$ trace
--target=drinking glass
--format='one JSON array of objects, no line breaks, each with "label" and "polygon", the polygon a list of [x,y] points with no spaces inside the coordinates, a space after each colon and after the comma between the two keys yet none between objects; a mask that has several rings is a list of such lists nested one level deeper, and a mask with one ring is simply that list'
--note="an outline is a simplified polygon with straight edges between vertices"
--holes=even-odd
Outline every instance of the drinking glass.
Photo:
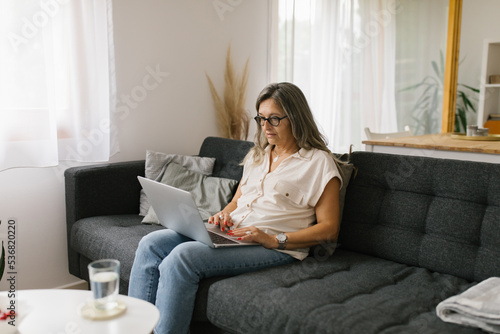
[{"label": "drinking glass", "polygon": [[92,262],[88,265],[90,284],[94,299],[94,307],[99,310],[108,311],[113,309],[118,305],[117,300],[119,285],[120,262],[118,260],[110,259],[103,259]]}]

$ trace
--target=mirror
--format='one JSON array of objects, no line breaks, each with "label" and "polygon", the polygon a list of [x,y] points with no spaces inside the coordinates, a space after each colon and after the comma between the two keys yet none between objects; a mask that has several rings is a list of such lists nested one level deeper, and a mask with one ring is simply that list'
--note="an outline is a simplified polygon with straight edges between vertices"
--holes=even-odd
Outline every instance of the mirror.
[{"label": "mirror", "polygon": [[[457,94],[457,86],[467,85],[479,89],[481,82],[481,73],[482,69],[484,40],[489,39],[500,41],[500,22],[497,17],[500,10],[500,1],[496,0],[449,0],[449,16],[447,50],[443,105],[442,133],[454,131]],[[470,124],[476,124],[482,127],[484,123],[483,116],[479,109],[479,101],[473,101],[477,112],[469,113],[467,119]]]},{"label": "mirror", "polygon": [[395,84],[395,96],[398,131],[402,131],[405,126],[409,126],[415,135],[433,134],[441,132],[443,91],[443,85],[448,25],[449,0],[398,0],[400,8],[396,15],[396,32],[395,47],[396,51]]}]

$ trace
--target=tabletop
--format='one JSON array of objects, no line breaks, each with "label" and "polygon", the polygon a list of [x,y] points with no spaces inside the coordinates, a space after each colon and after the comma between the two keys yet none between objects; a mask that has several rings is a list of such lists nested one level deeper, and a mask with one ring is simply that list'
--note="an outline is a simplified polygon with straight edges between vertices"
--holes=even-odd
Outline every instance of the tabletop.
[{"label": "tabletop", "polygon": [[450,151],[470,152],[494,154],[500,154],[500,141],[489,141],[469,140],[461,139],[457,136],[450,133],[442,133],[438,134],[432,134],[406,137],[371,140],[362,141],[364,145],[376,145],[402,147],[426,149]]},{"label": "tabletop", "polygon": [[[47,289],[45,290],[20,290],[15,292],[15,301],[18,312],[22,318],[18,328],[19,334],[46,333],[83,334],[88,333],[111,334],[151,334],[159,319],[159,311],[154,305],[145,301],[123,295],[118,295],[118,301],[125,303],[127,307],[125,313],[113,319],[96,321],[88,320],[80,316],[79,309],[93,299],[91,291],[62,289]],[[5,292],[1,292],[0,296],[14,300]]]}]

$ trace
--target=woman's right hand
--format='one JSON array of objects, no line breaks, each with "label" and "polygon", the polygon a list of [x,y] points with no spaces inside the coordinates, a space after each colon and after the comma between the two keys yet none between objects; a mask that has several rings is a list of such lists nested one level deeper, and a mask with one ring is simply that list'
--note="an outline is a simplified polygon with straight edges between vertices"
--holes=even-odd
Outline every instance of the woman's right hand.
[{"label": "woman's right hand", "polygon": [[230,203],[220,211],[209,218],[208,223],[211,224],[217,225],[220,227],[221,231],[228,232],[233,225],[232,218],[231,220],[230,212],[234,211],[237,207],[237,202],[241,194],[241,190],[239,184],[234,196]]},{"label": "woman's right hand", "polygon": [[216,225],[220,227],[221,231],[225,232],[229,231],[231,226],[233,226],[233,224],[231,218],[230,213],[224,211],[220,211],[214,215],[209,218],[208,223]]}]

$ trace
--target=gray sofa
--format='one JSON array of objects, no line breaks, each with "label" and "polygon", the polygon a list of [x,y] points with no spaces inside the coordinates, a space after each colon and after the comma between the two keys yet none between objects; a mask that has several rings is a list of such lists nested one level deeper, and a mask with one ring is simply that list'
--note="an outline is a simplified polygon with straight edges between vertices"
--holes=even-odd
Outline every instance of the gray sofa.
[{"label": "gray sofa", "polygon": [[[331,257],[316,247],[303,262],[233,277],[220,277],[204,280],[199,288],[192,326],[192,333],[477,333],[482,333],[478,329],[445,323],[436,316],[435,309],[439,302],[489,277],[500,275],[500,165],[474,162],[360,152],[353,152],[350,159],[357,169],[357,175],[351,178],[347,189],[338,249]],[[120,293],[126,293],[135,250],[142,236],[161,227],[141,224],[142,216],[138,215],[140,186],[135,176],[144,174],[144,161],[70,168],[65,173],[69,269],[73,275],[88,280],[86,265],[91,261],[102,258],[116,258],[122,262]],[[209,137],[202,144],[199,155],[216,158],[214,176],[239,179],[242,173],[239,163],[252,144],[248,142]]]}]

